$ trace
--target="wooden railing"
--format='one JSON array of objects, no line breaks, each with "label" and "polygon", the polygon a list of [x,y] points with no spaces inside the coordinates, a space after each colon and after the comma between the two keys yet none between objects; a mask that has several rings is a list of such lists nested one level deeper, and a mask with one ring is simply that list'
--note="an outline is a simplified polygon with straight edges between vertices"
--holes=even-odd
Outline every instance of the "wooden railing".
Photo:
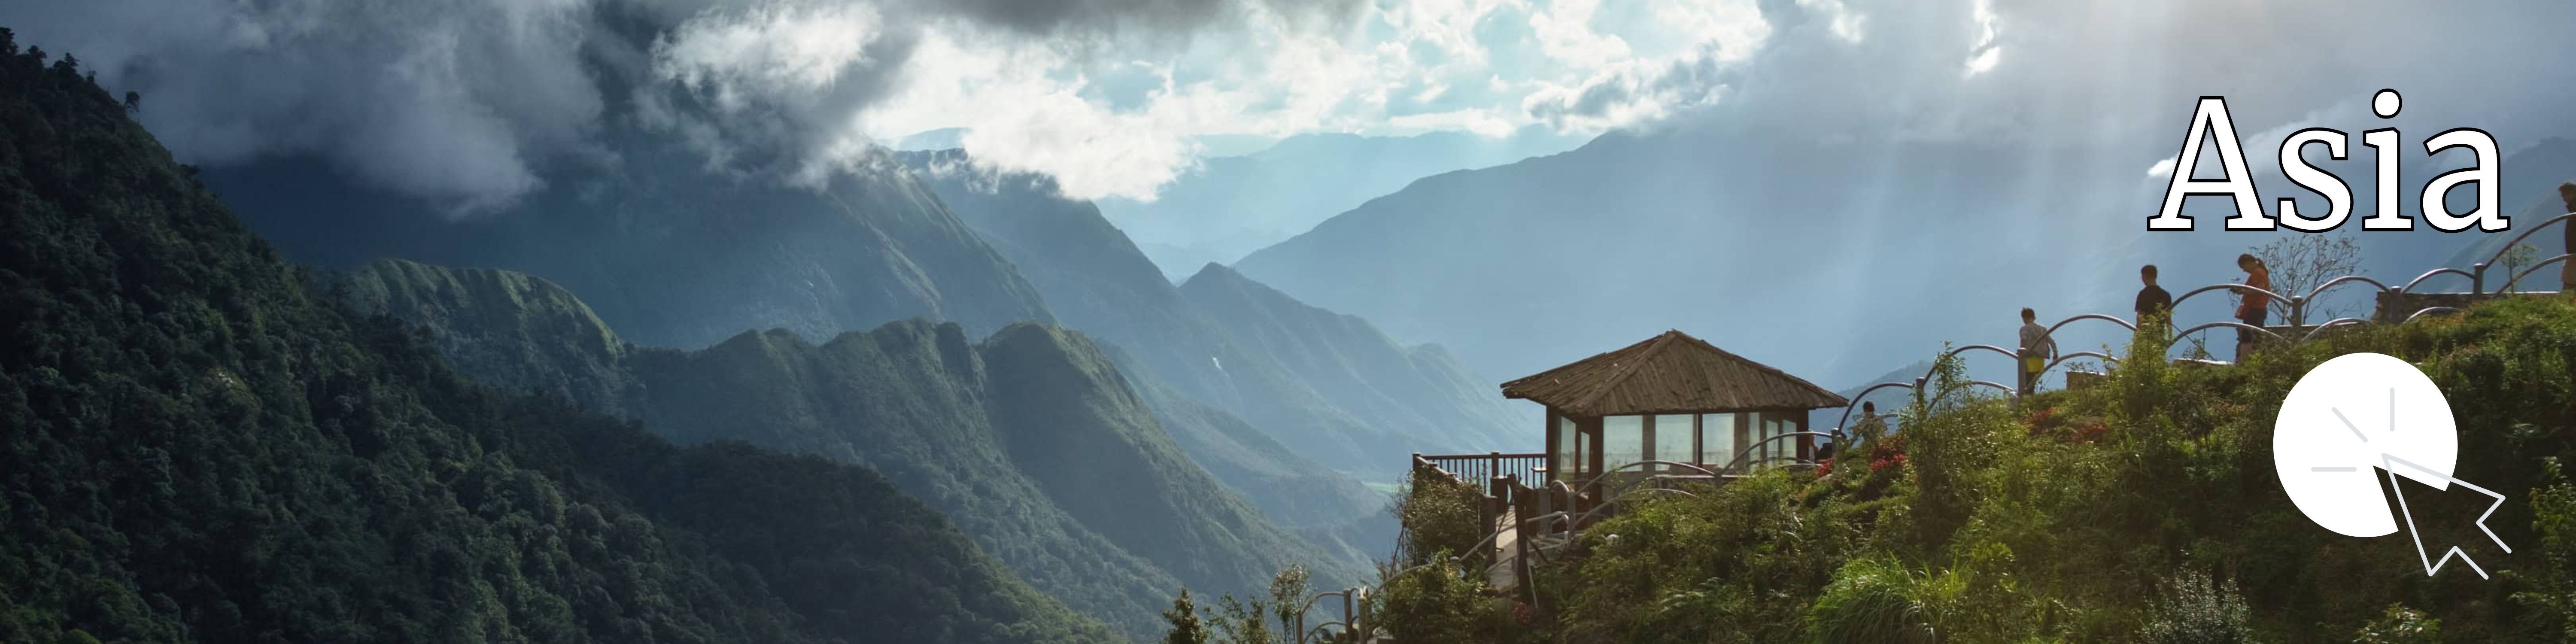
[{"label": "wooden railing", "polygon": [[1490,480],[1499,476],[1509,476],[1530,485],[1542,484],[1541,470],[1547,456],[1543,453],[1513,453],[1489,452],[1484,454],[1435,455],[1414,454],[1413,458],[1417,465],[1425,465],[1436,468],[1478,489],[1484,489]]}]

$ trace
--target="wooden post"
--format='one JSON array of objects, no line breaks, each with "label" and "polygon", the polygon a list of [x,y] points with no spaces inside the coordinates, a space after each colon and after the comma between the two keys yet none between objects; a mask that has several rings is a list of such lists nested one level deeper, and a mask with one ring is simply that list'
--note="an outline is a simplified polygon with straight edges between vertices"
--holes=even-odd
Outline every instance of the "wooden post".
[{"label": "wooden post", "polygon": [[[1800,435],[1797,439],[1798,453],[1801,460],[1814,461],[1814,436]],[[1808,431],[1809,420],[1806,413],[1799,413],[1794,415],[1795,421],[1795,431],[1802,432]]]},{"label": "wooden post", "polygon": [[1529,594],[1531,604],[1535,604],[1529,565],[1529,550],[1530,536],[1526,528],[1531,517],[1527,513],[1519,512],[1516,505],[1513,515],[1514,523],[1510,528],[1513,532],[1515,544],[1513,577],[1516,584]]},{"label": "wooden post", "polygon": [[1345,628],[1351,642],[1361,642],[1359,632],[1361,620],[1353,598],[1359,593],[1359,588],[1353,588],[1345,591],[1342,595],[1342,599],[1344,606]]}]

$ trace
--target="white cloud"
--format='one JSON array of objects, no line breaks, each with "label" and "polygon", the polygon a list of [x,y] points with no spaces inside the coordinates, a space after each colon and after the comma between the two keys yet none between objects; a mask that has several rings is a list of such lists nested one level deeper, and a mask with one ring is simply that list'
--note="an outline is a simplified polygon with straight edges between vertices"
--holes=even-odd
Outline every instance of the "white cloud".
[{"label": "white cloud", "polygon": [[[77,52],[112,85],[145,93],[144,120],[186,160],[214,165],[278,154],[315,154],[365,180],[471,211],[499,205],[544,185],[549,159],[589,154],[611,114],[677,134],[726,172],[775,171],[794,180],[869,161],[871,142],[952,127],[980,163],[1055,176],[1068,196],[1150,198],[1217,140],[1272,139],[1313,131],[1395,135],[1452,129],[1494,136],[1536,124],[1579,135],[1704,113],[1706,122],[1813,130],[1817,139],[1885,140],[1984,137],[2002,146],[2122,145],[2166,154],[2194,95],[2229,94],[2240,128],[2268,133],[2298,121],[2358,124],[2342,107],[2385,85],[2407,91],[2406,130],[2416,136],[2458,126],[2485,127],[2509,143],[2564,131],[2560,109],[2576,91],[2566,72],[2527,61],[2565,60],[2569,42],[2554,32],[2576,5],[2539,2],[2486,11],[2383,0],[2295,0],[2285,9],[2214,0],[2161,3],[1994,0],[1081,0],[1072,4],[1015,0],[428,0],[400,3],[168,3],[104,0],[27,6],[19,40]],[[2429,33],[2447,34],[2437,55],[2388,58],[2384,47]],[[2248,155],[2269,154],[2266,142],[2249,141]]]},{"label": "white cloud", "polygon": [[2178,166],[2178,157],[2166,157],[2156,162],[2149,167],[2146,173],[2148,177],[2161,178],[2170,177]]},{"label": "white cloud", "polygon": [[709,11],[685,22],[653,47],[655,70],[661,76],[710,95],[714,105],[722,112],[740,112],[760,97],[816,93],[838,82],[847,68],[869,62],[865,47],[882,34],[882,18],[873,7],[859,4],[812,6],[770,5],[742,11]]}]

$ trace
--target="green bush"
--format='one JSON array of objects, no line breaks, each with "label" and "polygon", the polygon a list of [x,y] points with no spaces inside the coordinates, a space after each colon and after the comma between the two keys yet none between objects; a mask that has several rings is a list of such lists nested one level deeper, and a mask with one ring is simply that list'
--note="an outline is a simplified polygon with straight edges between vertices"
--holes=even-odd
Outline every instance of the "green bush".
[{"label": "green bush", "polygon": [[2255,636],[2250,626],[2248,608],[2233,581],[2214,580],[2198,571],[2186,570],[2171,579],[2163,589],[2152,618],[2142,630],[2142,639],[2149,644],[2239,644],[2255,641]]},{"label": "green bush", "polygon": [[2439,620],[2399,604],[2391,604],[2381,617],[2363,626],[2354,636],[2354,644],[2439,644],[2442,640]]},{"label": "green bush", "polygon": [[1927,644],[1940,641],[1940,630],[1934,623],[1936,607],[1923,595],[1943,592],[1922,575],[1883,555],[1853,560],[1841,568],[1806,617],[1818,640],[1826,644]]},{"label": "green bush", "polygon": [[[1539,567],[1535,579],[1550,630],[1565,641],[1670,642],[1883,641],[2339,641],[2365,631],[2393,636],[2420,625],[2454,641],[2576,642],[2576,488],[2556,466],[2576,452],[2576,299],[2521,297],[2483,303],[2459,315],[2344,330],[2307,343],[2270,346],[2235,366],[2167,362],[2154,337],[2133,345],[2102,387],[2044,393],[2010,404],[1943,373],[1901,415],[1903,461],[1855,452],[1827,474],[1772,469],[1687,497],[1641,502],[1591,527],[1561,561]],[[2464,446],[2456,471],[2513,499],[2485,522],[2515,552],[2497,553],[2473,524],[2423,525],[2423,539],[2465,545],[2492,579],[2452,567],[2427,578],[2404,538],[2352,539],[2316,527],[2282,496],[2269,442],[2278,402],[2307,370],[2334,356],[2362,351],[2394,355],[2415,363],[2449,395]]]},{"label": "green bush", "polygon": [[1385,580],[1373,601],[1371,615],[1394,641],[1427,644],[1488,644],[1511,639],[1509,615],[1500,613],[1488,586],[1481,577],[1451,562],[1447,551],[1435,551],[1430,564],[1404,570]]},{"label": "green bush", "polygon": [[1481,563],[1486,557],[1475,546],[1493,532],[1481,523],[1483,496],[1481,492],[1439,471],[1427,468],[1417,468],[1396,497],[1394,511],[1401,527],[1397,548],[1400,562],[1405,566],[1419,566],[1430,562],[1434,552],[1470,553],[1470,564]]}]

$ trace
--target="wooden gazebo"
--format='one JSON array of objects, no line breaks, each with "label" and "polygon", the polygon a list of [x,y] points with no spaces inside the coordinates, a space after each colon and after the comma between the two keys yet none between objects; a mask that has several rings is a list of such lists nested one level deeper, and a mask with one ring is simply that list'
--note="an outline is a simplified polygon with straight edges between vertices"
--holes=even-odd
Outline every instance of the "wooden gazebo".
[{"label": "wooden gazebo", "polygon": [[1638,343],[1502,384],[1504,397],[1535,401],[1546,407],[1546,478],[1578,486],[1600,473],[1613,471],[1652,472],[1656,465],[1621,468],[1643,461],[1690,462],[1711,470],[1814,457],[1813,436],[1782,437],[1807,430],[1809,410],[1849,405],[1844,397],[1800,378],[1734,354],[1675,329]]}]

